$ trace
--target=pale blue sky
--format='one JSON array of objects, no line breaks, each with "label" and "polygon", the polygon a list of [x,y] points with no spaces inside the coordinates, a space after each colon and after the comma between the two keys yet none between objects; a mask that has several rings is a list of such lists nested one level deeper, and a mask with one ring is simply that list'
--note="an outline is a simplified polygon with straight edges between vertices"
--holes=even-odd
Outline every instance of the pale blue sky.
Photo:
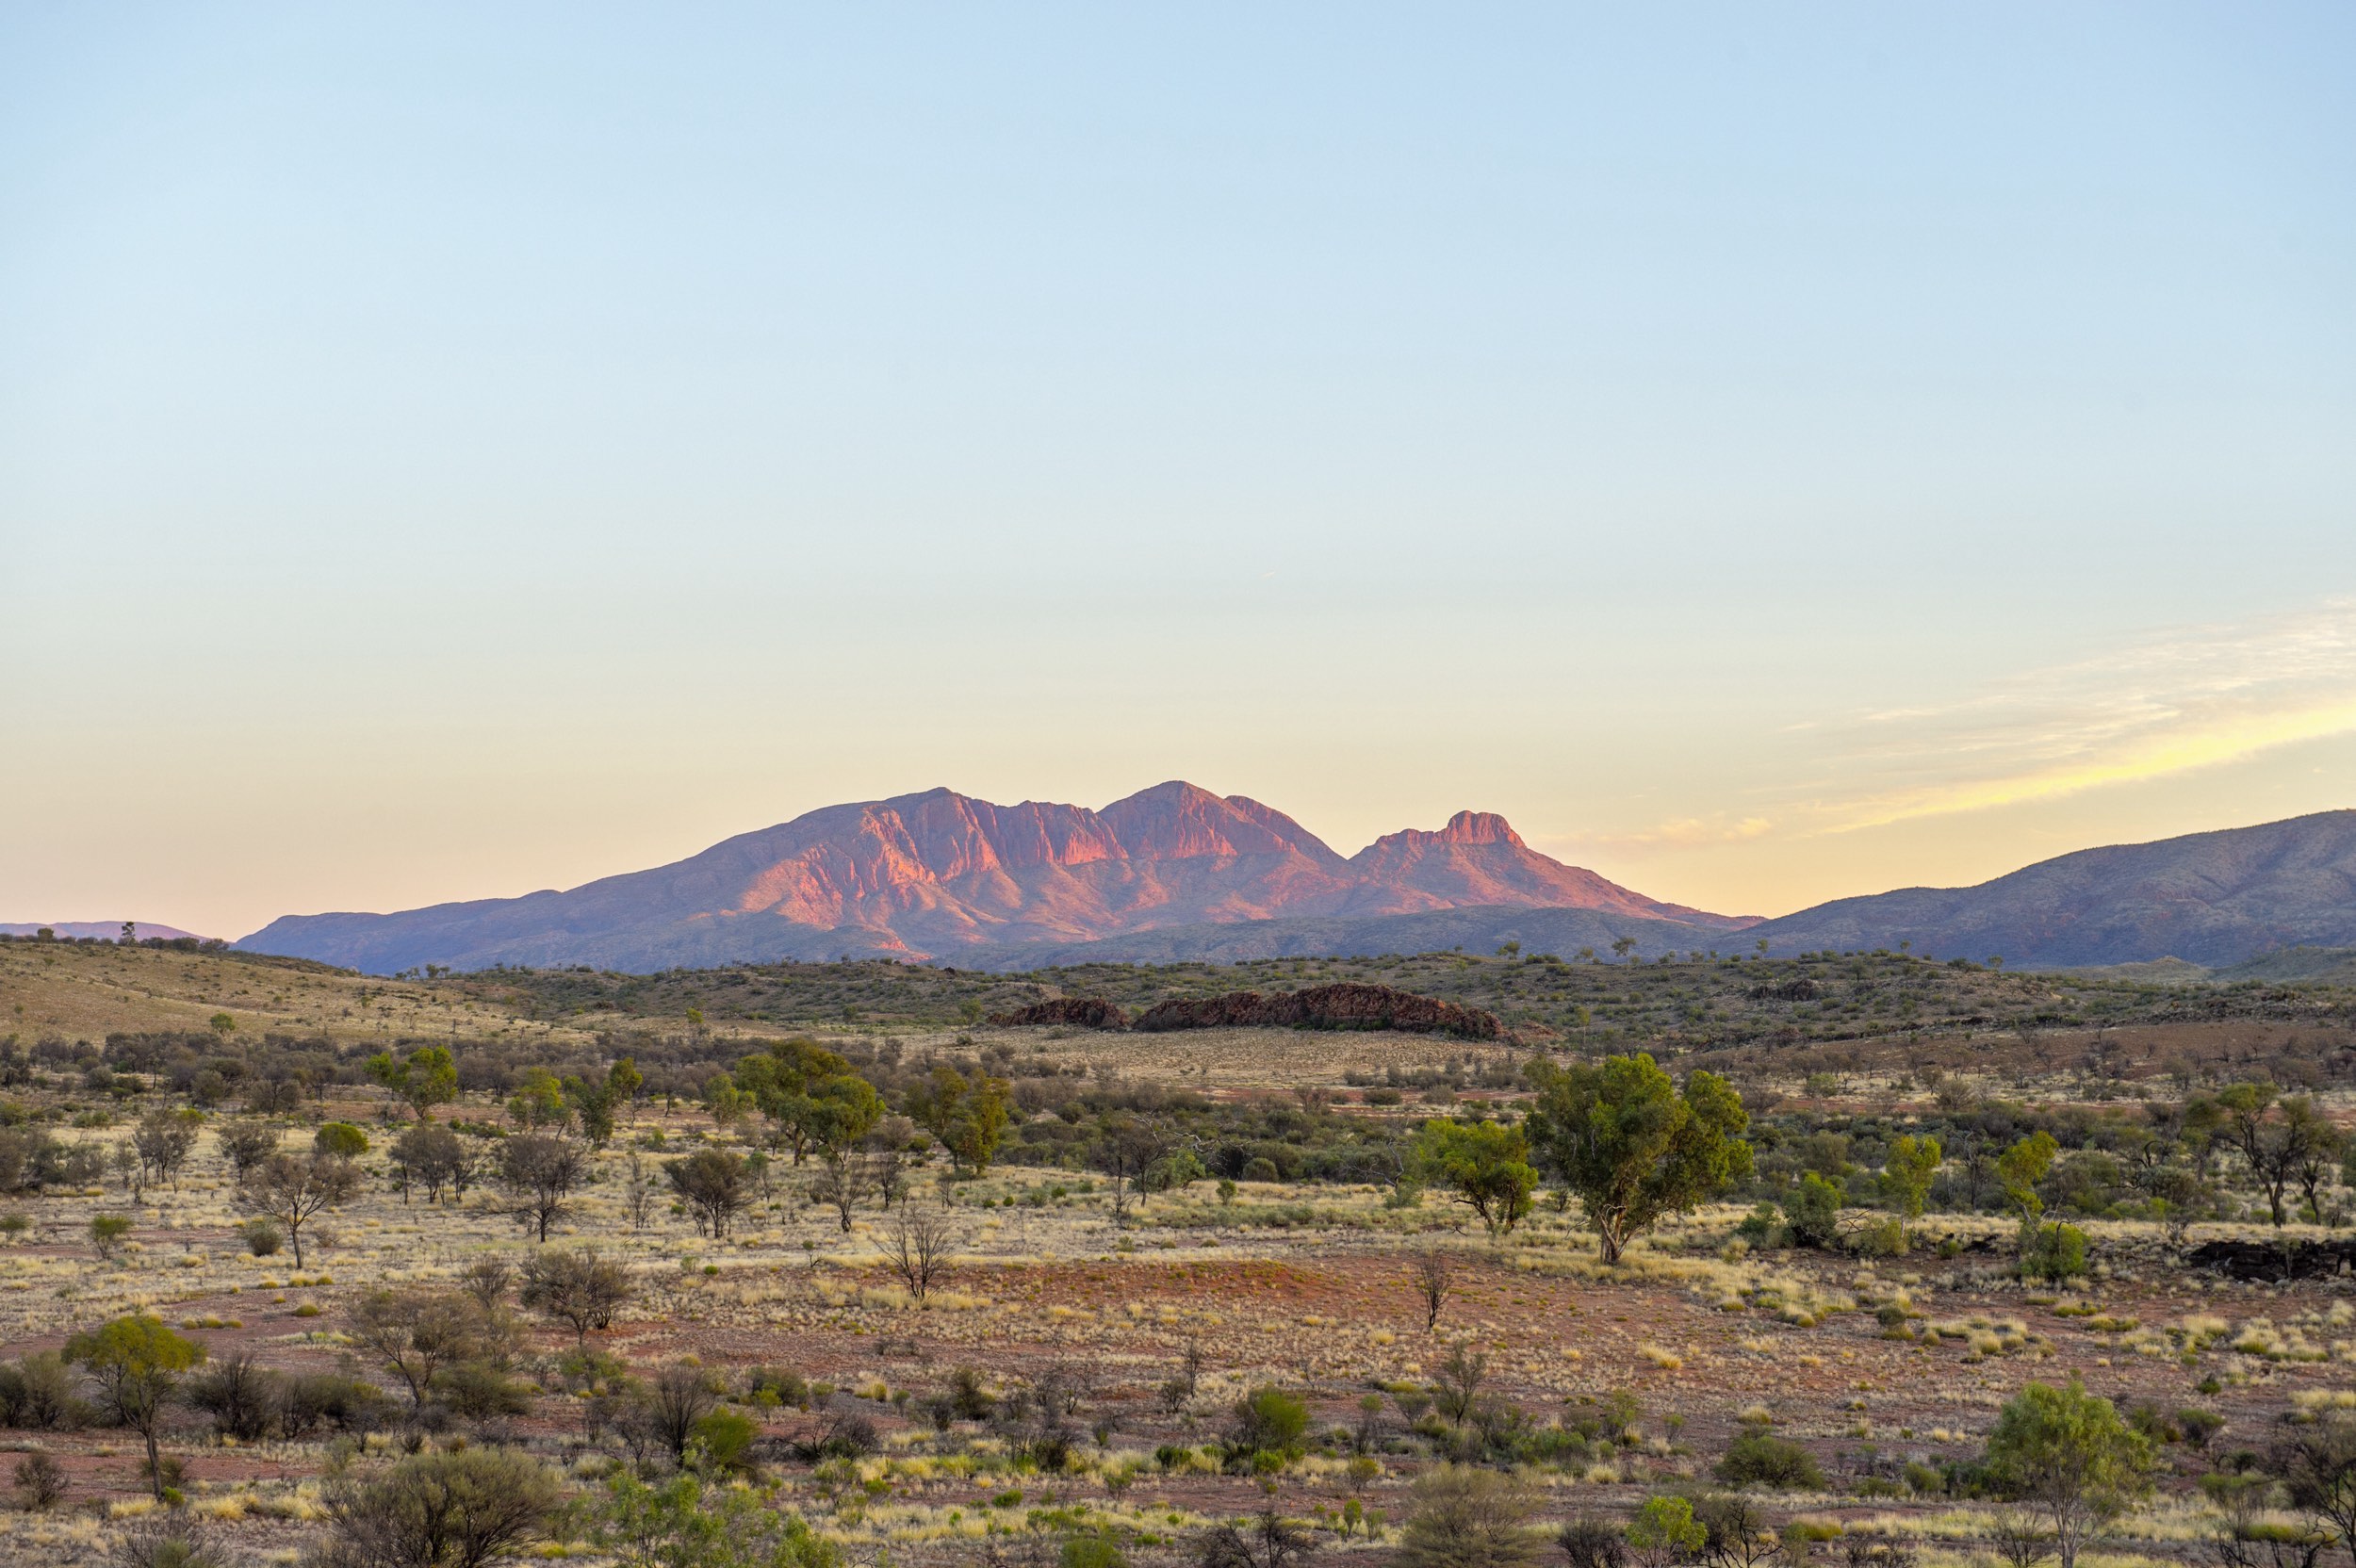
[{"label": "pale blue sky", "polygon": [[1269,800],[1345,849],[1464,806],[1504,810],[1538,844],[1663,897],[1760,913],[1901,883],[1976,878],[2058,850],[2356,802],[2356,14],[2344,6],[1132,8],[16,7],[0,13],[0,722],[17,808],[0,814],[0,919],[142,918],[237,935],[278,913],[517,892],[650,863],[822,804],[945,784],[993,797],[1104,801],[1171,776]]}]

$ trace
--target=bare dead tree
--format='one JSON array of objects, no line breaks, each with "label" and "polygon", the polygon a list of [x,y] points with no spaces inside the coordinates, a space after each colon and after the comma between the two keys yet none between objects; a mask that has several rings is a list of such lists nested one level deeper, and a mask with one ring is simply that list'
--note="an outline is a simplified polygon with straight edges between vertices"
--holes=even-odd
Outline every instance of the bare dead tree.
[{"label": "bare dead tree", "polygon": [[1990,1546],[1998,1560],[2013,1568],[2035,1568],[2053,1556],[2055,1547],[2053,1535],[2029,1511],[2008,1507],[1999,1512],[1992,1523],[1989,1533]]},{"label": "bare dead tree", "polygon": [[502,1306],[507,1293],[515,1282],[515,1270],[504,1258],[486,1254],[474,1260],[460,1274],[460,1287],[476,1300],[486,1316]]},{"label": "bare dead tree", "polygon": [[624,1188],[624,1207],[634,1232],[643,1230],[651,1212],[655,1186],[646,1173],[642,1157],[632,1152],[630,1163],[630,1174]]},{"label": "bare dead tree", "polygon": [[1427,1249],[1415,1255],[1412,1266],[1412,1277],[1415,1290],[1426,1313],[1427,1332],[1433,1332],[1443,1310],[1455,1286],[1458,1273],[1456,1260],[1448,1252],[1436,1249]]},{"label": "bare dead tree", "polygon": [[847,1233],[852,1230],[854,1211],[869,1186],[868,1159],[858,1151],[846,1148],[826,1150],[821,1169],[812,1179],[810,1190],[814,1200],[831,1206],[836,1212],[842,1232]]},{"label": "bare dead tree", "polygon": [[947,1216],[940,1210],[909,1202],[900,1205],[885,1244],[886,1260],[904,1282],[913,1298],[922,1303],[931,1288],[945,1277],[956,1233]]}]

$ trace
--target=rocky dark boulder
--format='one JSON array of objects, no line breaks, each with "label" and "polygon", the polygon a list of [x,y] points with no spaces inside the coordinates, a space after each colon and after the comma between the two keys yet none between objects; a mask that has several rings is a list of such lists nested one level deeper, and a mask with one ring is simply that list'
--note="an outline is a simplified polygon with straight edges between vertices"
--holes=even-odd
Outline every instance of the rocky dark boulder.
[{"label": "rocky dark boulder", "polygon": [[2202,1244],[2185,1255],[2186,1266],[2239,1281],[2280,1282],[2287,1279],[2329,1277],[2356,1268],[2356,1242],[2321,1240],[2281,1244],[2218,1240]]},{"label": "rocky dark boulder", "polygon": [[1372,1030],[1444,1034],[1470,1039],[1497,1039],[1504,1033],[1497,1018],[1492,1013],[1388,987],[1358,984],[1340,984],[1272,994],[1243,990],[1206,998],[1174,999],[1161,1003],[1138,1017],[1134,1027],[1148,1032],[1201,1028],[1259,1026]]},{"label": "rocky dark boulder", "polygon": [[1006,1027],[1065,1025],[1102,1030],[1124,1030],[1132,1026],[1126,1011],[1109,1001],[1096,998],[1059,998],[989,1016],[990,1024]]}]

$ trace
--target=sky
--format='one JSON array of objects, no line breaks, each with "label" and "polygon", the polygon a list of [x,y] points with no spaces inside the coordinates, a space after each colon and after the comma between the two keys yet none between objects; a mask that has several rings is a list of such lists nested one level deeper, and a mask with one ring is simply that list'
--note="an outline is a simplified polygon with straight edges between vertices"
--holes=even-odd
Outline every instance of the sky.
[{"label": "sky", "polygon": [[1274,804],[1344,851],[1467,807],[1504,812],[1534,846],[1672,901],[1759,915],[1896,886],[1972,882],[2060,852],[2356,805],[2356,10],[2342,5],[1387,6],[14,6],[0,24],[0,921],[136,919],[237,937],[278,915],[513,894],[660,863],[823,805],[932,788],[1098,805],[1172,776]]}]

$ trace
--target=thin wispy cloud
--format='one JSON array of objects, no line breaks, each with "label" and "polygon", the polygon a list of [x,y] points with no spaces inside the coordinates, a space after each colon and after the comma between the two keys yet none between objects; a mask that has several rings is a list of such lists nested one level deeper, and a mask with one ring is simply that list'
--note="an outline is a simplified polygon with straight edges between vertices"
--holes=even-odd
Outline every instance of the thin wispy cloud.
[{"label": "thin wispy cloud", "polygon": [[1673,819],[1635,832],[1589,836],[1581,841],[1634,847],[1685,848],[1739,842],[1766,836],[1777,825],[1768,818],[1757,816],[1734,817],[1721,814],[1708,817]]},{"label": "thin wispy cloud", "polygon": [[2274,748],[2356,732],[2356,598],[2334,598],[2308,610],[2234,623],[2156,629],[2092,659],[2020,673],[1955,700],[1810,718],[1782,727],[1800,760],[1784,777],[1760,776],[1722,814],[1677,818],[1630,831],[1583,836],[1582,842],[1644,850],[1686,849],[1767,838],[1807,838],[2035,802],[2236,762]]},{"label": "thin wispy cloud", "polygon": [[1832,767],[1804,802],[1813,831],[1842,831],[2046,799],[2233,762],[2280,746],[2356,732],[2356,599],[2333,599],[2308,611],[2236,624],[2171,629],[2084,662],[2024,673],[1956,703],[1869,713],[1833,730],[1824,755]]}]

